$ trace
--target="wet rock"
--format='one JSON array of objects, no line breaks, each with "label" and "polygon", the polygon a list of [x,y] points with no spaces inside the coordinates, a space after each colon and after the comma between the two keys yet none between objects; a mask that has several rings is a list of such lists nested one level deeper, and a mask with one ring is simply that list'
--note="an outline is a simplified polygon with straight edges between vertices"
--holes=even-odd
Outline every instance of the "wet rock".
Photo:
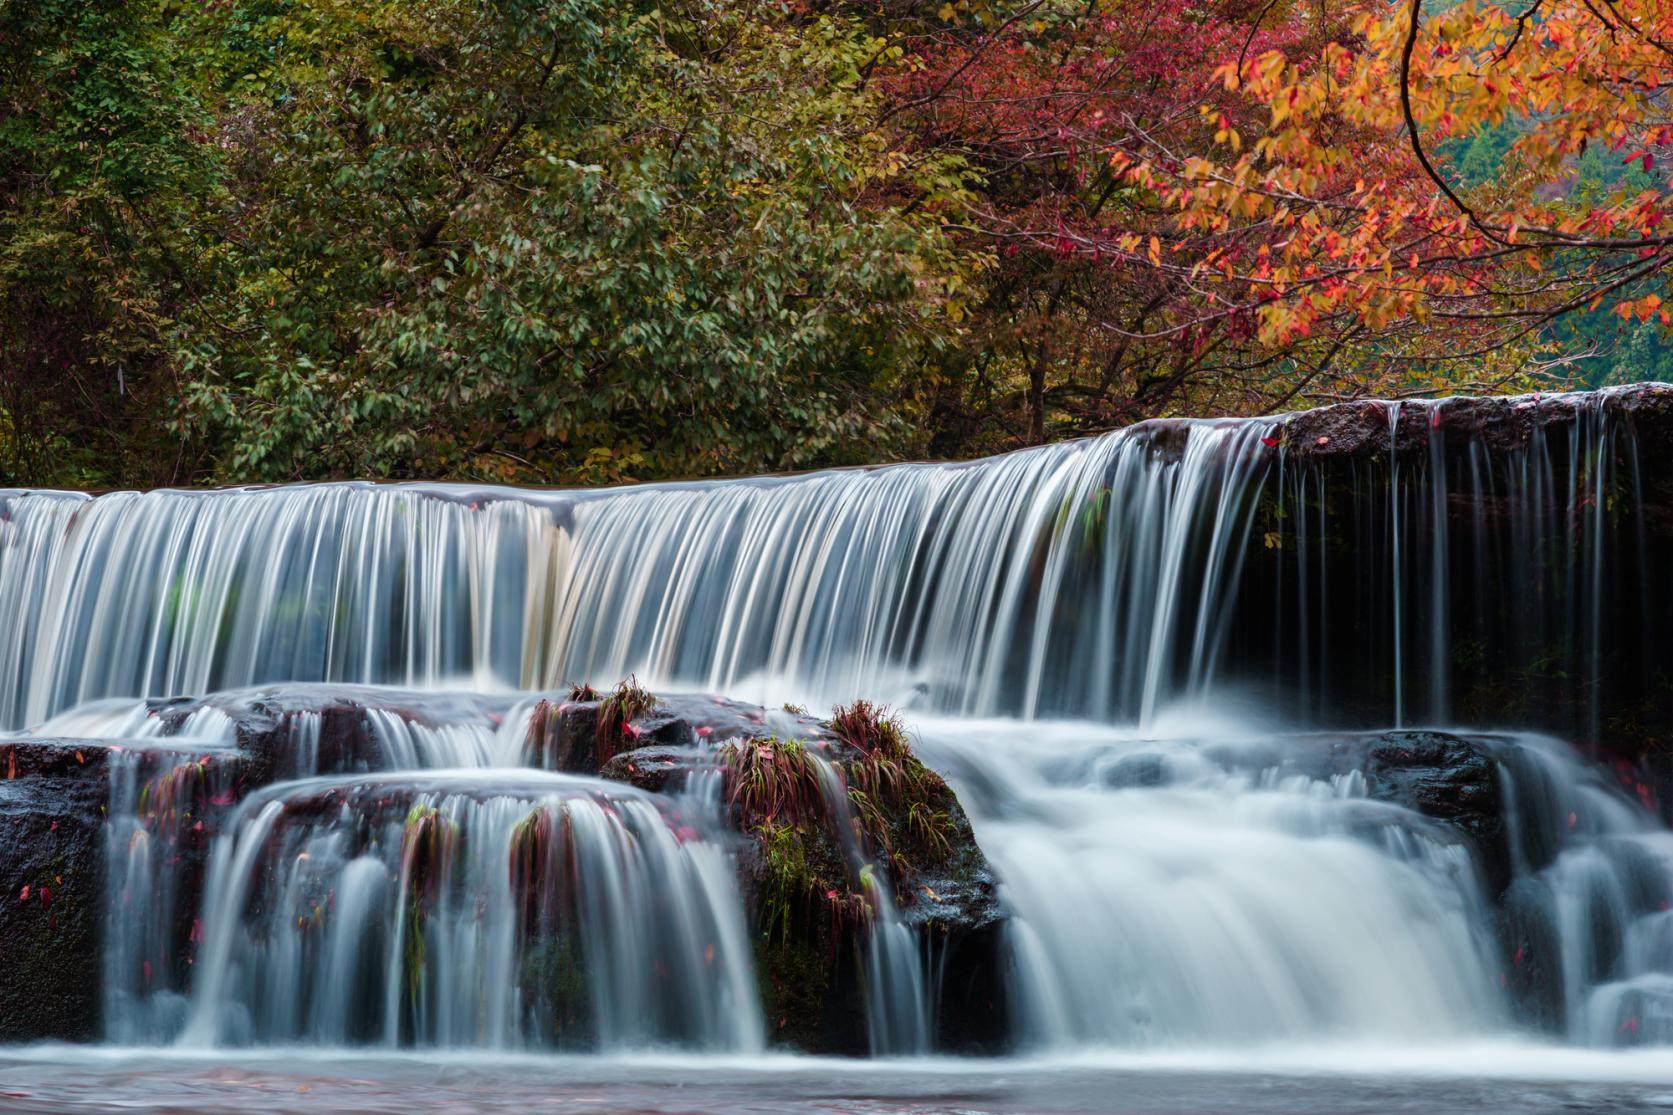
[{"label": "wet rock", "polygon": [[827,735],[825,723],[803,709],[787,706],[775,709],[714,695],[662,695],[658,712],[685,722],[699,741],[711,746],[742,739],[771,737],[819,740]]},{"label": "wet rock", "polygon": [[603,778],[628,784],[651,793],[673,794],[682,790],[692,774],[718,769],[714,752],[694,747],[649,745],[616,755],[603,765],[599,773]]},{"label": "wet rock", "polygon": [[98,1037],[102,975],[99,951],[104,812],[108,794],[106,749],[89,741],[0,742],[0,912],[0,1042],[55,1040],[80,1041]]},{"label": "wet rock", "polygon": [[529,752],[532,764],[570,773],[603,774],[625,782],[626,765],[615,762],[624,754],[647,748],[691,749],[701,746],[711,749],[729,742],[758,738],[819,738],[823,733],[821,722],[800,710],[774,710],[710,695],[643,696],[655,703],[625,720],[611,719],[610,693],[583,698],[545,698],[537,705],[529,731]]},{"label": "wet rock", "polygon": [[998,898],[995,877],[972,838],[962,846],[950,870],[921,872],[913,881],[913,901],[902,910],[904,920],[918,928],[931,958],[934,1044],[937,1051],[989,1055],[1007,1052],[1013,1039],[1005,973],[1008,962],[1005,912]]},{"label": "wet rock", "polygon": [[1393,731],[1356,743],[1352,749],[1359,752],[1355,760],[1365,779],[1368,798],[1396,804],[1443,823],[1470,839],[1489,897],[1501,896],[1511,879],[1512,861],[1496,748],[1490,742],[1430,731]]},{"label": "wet rock", "polygon": [[1004,987],[1004,918],[991,872],[961,806],[944,780],[917,760],[898,725],[870,706],[857,705],[824,724],[816,740],[747,739],[721,751],[733,824],[744,839],[740,858],[744,891],[757,932],[757,963],[770,1032],[777,1042],[809,1052],[857,1055],[873,1051],[866,1027],[866,957],[878,919],[895,919],[915,929],[930,964],[933,1042],[940,1052],[994,1052],[1005,1048],[1009,1036]]},{"label": "wet rock", "polygon": [[1317,459],[1401,455],[1427,450],[1432,437],[1443,436],[1449,446],[1474,441],[1496,452],[1524,448],[1535,430],[1572,421],[1587,408],[1601,407],[1629,416],[1643,444],[1663,445],[1673,438],[1673,388],[1663,384],[1639,384],[1607,392],[1543,394],[1510,397],[1452,398],[1440,402],[1363,400],[1296,413],[1277,421],[1286,454],[1305,459]]},{"label": "wet rock", "polygon": [[530,722],[525,753],[527,763],[544,769],[568,773],[595,774],[613,755],[600,746],[599,701],[558,701],[543,699],[536,706]]}]

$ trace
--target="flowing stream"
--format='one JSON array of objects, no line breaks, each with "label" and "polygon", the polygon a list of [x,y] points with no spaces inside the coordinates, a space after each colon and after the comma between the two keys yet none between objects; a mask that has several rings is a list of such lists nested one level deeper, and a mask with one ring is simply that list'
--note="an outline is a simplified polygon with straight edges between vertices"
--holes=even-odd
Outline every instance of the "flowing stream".
[{"label": "flowing stream", "polygon": [[[1638,507],[1648,497],[1635,430],[1605,393],[1507,449],[1450,429],[1448,404],[1404,404],[1380,412],[1389,452],[1316,460],[1276,450],[1280,420],[1161,423],[983,461],[585,492],[336,484],[206,492],[0,495],[0,730],[120,742],[111,759],[105,918],[105,1037],[112,1047],[169,1043],[182,1051],[315,1047],[611,1054],[653,1049],[760,1056],[772,1042],[718,782],[698,776],[670,795],[542,769],[525,747],[538,694],[635,675],[651,689],[826,707],[864,697],[902,708],[919,752],[953,784],[994,869],[1004,909],[1010,1048],[1024,1058],[1331,1047],[1410,1049],[1532,1041],[1598,1048],[1673,1044],[1673,840],[1644,781],[1582,756],[1654,682],[1672,612]],[[934,1054],[940,961],[893,907],[885,865],[845,846],[848,869],[871,893],[862,1008],[875,1056]],[[1392,792],[1380,756],[1424,745],[1376,733],[1416,725],[1444,730],[1490,771],[1468,791],[1497,801],[1488,838]],[[360,694],[369,746],[344,755],[318,709],[291,710],[277,780],[247,793],[236,776],[238,702],[309,687]],[[1421,453],[1398,452],[1402,421],[1434,429]],[[839,775],[822,765],[833,817],[850,808]],[[210,697],[182,717],[162,698]]]}]

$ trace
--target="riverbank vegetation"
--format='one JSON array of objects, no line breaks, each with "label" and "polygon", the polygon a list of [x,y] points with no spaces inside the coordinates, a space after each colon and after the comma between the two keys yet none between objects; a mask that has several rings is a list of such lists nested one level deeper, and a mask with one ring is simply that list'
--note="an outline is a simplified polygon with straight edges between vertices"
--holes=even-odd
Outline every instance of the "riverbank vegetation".
[{"label": "riverbank vegetation", "polygon": [[1171,414],[1267,412],[1346,397],[1531,389],[1666,374],[1667,148],[1672,141],[1673,13],[1654,0],[1425,3],[1215,0],[744,4],[736,0],[386,0],[140,0],[119,6],[40,0],[0,12],[0,484],[91,487],[379,476],[590,484],[991,452]]}]

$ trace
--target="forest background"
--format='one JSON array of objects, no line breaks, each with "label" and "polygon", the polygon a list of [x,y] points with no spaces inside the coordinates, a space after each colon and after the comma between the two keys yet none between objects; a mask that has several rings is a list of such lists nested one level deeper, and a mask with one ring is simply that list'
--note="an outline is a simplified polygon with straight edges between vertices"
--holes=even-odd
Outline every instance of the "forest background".
[{"label": "forest background", "polygon": [[1538,390],[1673,377],[1665,287],[1672,250],[1666,154],[1673,145],[1673,6],[1654,0],[1027,0],[208,0],[0,0],[0,486],[116,487],[366,477],[581,484],[979,455],[1171,415],[1268,414],[1341,399]]}]

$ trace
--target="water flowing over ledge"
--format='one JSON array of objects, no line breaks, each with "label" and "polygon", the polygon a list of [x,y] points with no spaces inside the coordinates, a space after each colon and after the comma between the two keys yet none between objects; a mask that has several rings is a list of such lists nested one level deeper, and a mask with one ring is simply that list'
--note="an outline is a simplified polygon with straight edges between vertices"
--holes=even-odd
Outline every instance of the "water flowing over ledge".
[{"label": "water flowing over ledge", "polygon": [[1665,681],[1652,661],[1670,588],[1653,570],[1673,521],[1665,468],[1646,477],[1645,446],[1664,451],[1673,428],[1673,389],[1651,384],[1628,391],[1527,399],[1348,405],[1277,420],[1151,423],[1097,438],[962,465],[909,465],[792,477],[566,493],[432,486],[325,485],[196,493],[0,496],[0,623],[21,635],[0,650],[0,725],[20,727],[100,696],[196,694],[266,682],[315,680],[533,689],[636,674],[651,685],[833,700],[864,694],[965,715],[1069,716],[1144,724],[1171,703],[1254,688],[1300,720],[1362,724],[1445,721],[1502,707],[1502,690],[1529,675],[1558,680],[1517,721],[1599,738],[1606,705],[1643,704]]},{"label": "water flowing over ledge", "polygon": [[[28,848],[0,877],[23,898],[0,910],[0,932],[95,958],[94,988],[50,1018],[95,1017],[106,1040],[198,1045],[756,1052],[776,1045],[854,1053],[1234,1049],[1275,1042],[1486,1040],[1527,1033],[1594,1047],[1673,1043],[1672,762],[1673,387],[1596,394],[1335,407],[1277,419],[1159,423],[984,461],[585,492],[336,484],[208,492],[0,493],[0,698],[1,758],[0,835]],[[911,742],[958,797],[886,732],[706,696],[716,691],[823,706],[876,697],[906,710]],[[0,1034],[88,1035],[73,1025],[20,1030],[22,992],[0,972]],[[657,700],[613,682],[632,673],[664,696]]]}]

